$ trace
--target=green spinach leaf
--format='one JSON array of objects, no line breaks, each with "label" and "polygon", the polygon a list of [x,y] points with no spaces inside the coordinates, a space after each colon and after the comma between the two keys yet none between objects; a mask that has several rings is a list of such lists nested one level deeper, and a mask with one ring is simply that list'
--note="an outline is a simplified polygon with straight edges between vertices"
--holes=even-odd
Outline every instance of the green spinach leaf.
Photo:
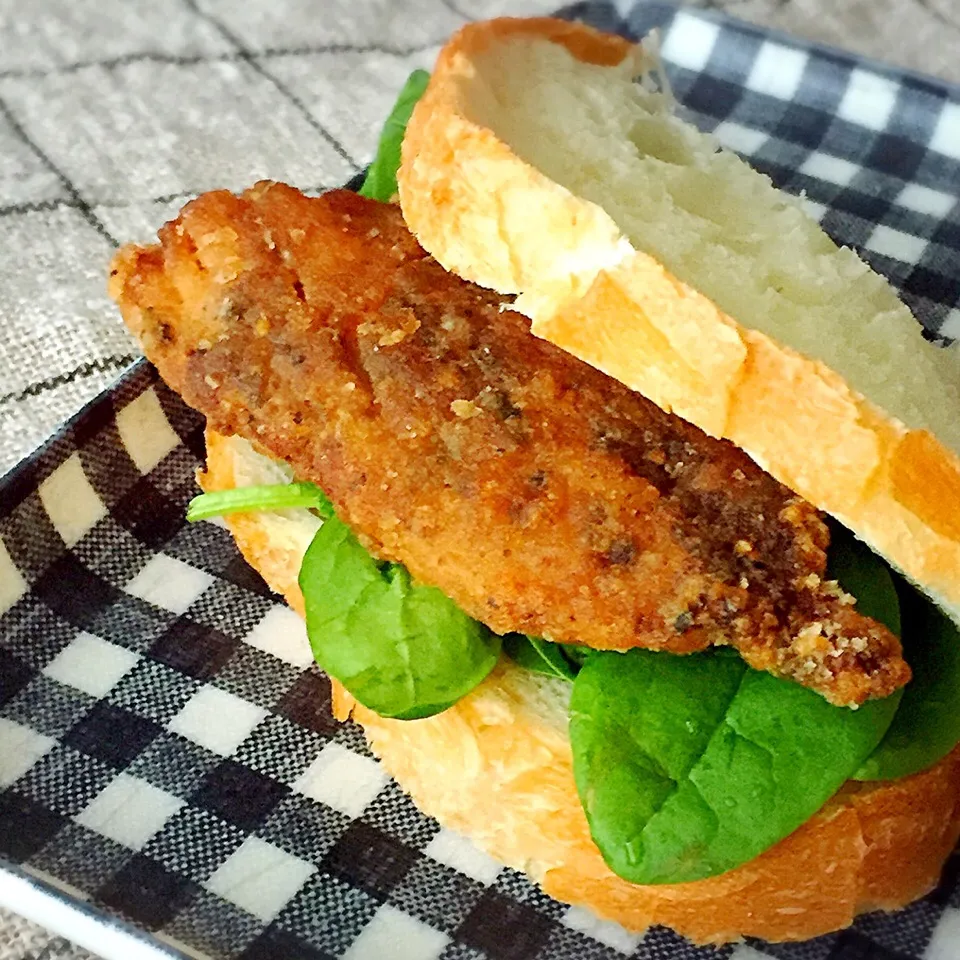
[{"label": "green spinach leaf", "polygon": [[416,70],[408,78],[382,130],[376,155],[359,192],[363,196],[389,203],[397,192],[397,174],[401,158],[401,147],[406,128],[415,105],[425,91],[430,77],[428,71]]},{"label": "green spinach leaf", "polygon": [[571,681],[575,679],[579,666],[566,657],[566,646],[537,638],[530,637],[520,634],[509,634],[503,638],[503,648],[507,655],[519,665],[529,670]]},{"label": "green spinach leaf", "polygon": [[858,610],[886,625],[896,636],[901,636],[901,618],[898,595],[892,574],[886,563],[861,541],[856,539],[850,531],[838,524],[830,522],[831,539],[827,555],[827,572],[829,577],[838,581],[844,590],[856,598]]},{"label": "green spinach leaf", "polygon": [[375,561],[343,522],[335,517],[326,521],[311,542],[302,564],[299,580],[305,602],[308,634],[316,661],[361,703],[385,717],[416,719],[442,712],[473,689],[494,668],[500,652],[501,638],[463,612],[436,588],[412,584],[404,566]]},{"label": "green spinach leaf", "polygon": [[876,747],[892,721],[898,697],[868,703],[854,711],[835,707],[801,685],[750,669],[738,658],[709,653],[683,657],[634,649],[626,654],[594,653],[583,666],[573,686],[570,727],[576,783],[596,844],[613,871],[631,882],[647,884],[688,882],[722,873],[754,858],[810,818]]},{"label": "green spinach leaf", "polygon": [[333,516],[333,508],[323,491],[311,482],[294,482],[284,484],[256,485],[204,493],[192,499],[187,510],[187,520],[191,522],[232,513],[300,508],[315,509],[324,519]]},{"label": "green spinach leaf", "polygon": [[829,558],[830,572],[849,592],[858,597],[860,607],[898,631],[902,619],[904,653],[913,673],[911,681],[905,688],[895,717],[880,744],[853,775],[854,779],[875,781],[901,778],[932,766],[960,741],[960,633],[955,624],[930,601],[899,577],[894,580],[886,566],[866,547],[841,527],[832,530]]},{"label": "green spinach leaf", "polygon": [[589,655],[595,651],[591,648],[580,644],[564,644],[563,647],[564,654],[568,660],[574,664],[577,671],[581,667]]},{"label": "green spinach leaf", "polygon": [[899,578],[897,584],[903,615],[905,653],[914,677],[906,687],[894,720],[880,744],[854,775],[856,780],[883,780],[904,777],[930,767],[948,753],[960,740],[960,632],[955,624],[928,599]]},{"label": "green spinach leaf", "polygon": [[[634,649],[628,653],[592,652],[581,668],[572,690],[570,730],[576,783],[594,839],[610,868],[630,882],[649,884],[685,882],[720,874],[752,859],[806,822],[873,752],[891,725],[901,693],[851,710],[835,707],[801,685],[750,669],[732,652],[720,650],[685,657]],[[846,589],[857,591],[861,611],[899,628],[899,613],[892,580],[882,562],[848,535],[838,534],[831,569]]]}]

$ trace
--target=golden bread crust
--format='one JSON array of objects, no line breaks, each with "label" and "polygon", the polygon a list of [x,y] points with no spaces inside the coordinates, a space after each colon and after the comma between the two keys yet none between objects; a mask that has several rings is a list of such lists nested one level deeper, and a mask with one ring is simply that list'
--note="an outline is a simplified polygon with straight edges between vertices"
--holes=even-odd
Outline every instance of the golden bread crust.
[{"label": "golden bread crust", "polygon": [[[535,693],[539,679],[505,662],[475,691],[443,714],[418,722],[383,719],[359,705],[334,681],[334,711],[340,720],[351,714],[364,728],[375,754],[426,814],[467,835],[496,858],[529,874],[555,898],[582,905],[635,930],[662,923],[697,941],[719,943],[750,935],[772,940],[799,940],[847,926],[858,912],[899,907],[931,890],[960,832],[960,747],[929,771],[902,780],[878,785],[850,783],[802,828],[752,862],[719,877],[688,884],[647,887],[629,884],[608,870],[590,836],[573,780],[570,746],[564,725],[544,710]],[[317,526],[304,510],[302,532],[277,527],[275,515],[255,513],[226,518],[243,555],[287,602],[302,614],[304,604],[296,579],[304,549]],[[258,459],[247,442],[208,431],[208,463],[200,482],[206,490],[231,488],[241,475],[247,482],[261,482],[249,461]]]},{"label": "golden bread crust", "polygon": [[[493,45],[522,38],[561,43],[580,58],[589,60],[602,42],[590,28],[565,24],[561,34],[552,20],[501,20],[465,26],[442,50],[427,92],[415,110],[404,142],[398,188],[405,219],[423,246],[450,270],[497,291],[522,294],[514,306],[532,317],[534,331],[715,436],[732,440],[779,481],[841,521],[960,620],[960,458],[927,431],[911,430],[852,389],[838,373],[728,316],[710,300],[672,276],[652,257],[633,248],[605,210],[564,188],[521,159],[492,130],[471,120],[470,98],[478,93],[478,57]],[[622,59],[642,53],[617,47]]]}]

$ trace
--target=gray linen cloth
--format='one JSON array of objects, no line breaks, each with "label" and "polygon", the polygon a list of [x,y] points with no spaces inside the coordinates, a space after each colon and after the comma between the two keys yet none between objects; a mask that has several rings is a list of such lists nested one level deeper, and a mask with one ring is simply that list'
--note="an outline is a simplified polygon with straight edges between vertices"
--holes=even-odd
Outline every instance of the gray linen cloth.
[{"label": "gray linen cloth", "polygon": [[[214,187],[240,188],[263,176],[317,189],[343,182],[370,157],[380,123],[396,89],[413,66],[430,64],[438,42],[469,17],[542,12],[556,8],[556,0],[257,0],[237,4],[224,0],[35,0],[29,4],[0,0],[0,472],[5,471],[43,440],[63,420],[110,382],[137,351],[104,293],[104,266],[117,242],[146,239],[192,195]],[[699,5],[723,8],[736,16],[960,81],[960,4],[952,0],[707,0]]]},{"label": "gray linen cloth", "polygon": [[[218,186],[237,190],[264,176],[316,190],[344,182],[370,158],[380,122],[408,70],[430,64],[441,40],[468,18],[550,12],[557,0],[250,0],[240,5],[226,0],[0,0],[0,473],[26,455],[61,422],[109,383],[137,352],[104,292],[105,265],[117,242],[144,241],[192,195]],[[690,5],[722,8],[735,16],[960,82],[960,4],[951,0],[708,0]],[[83,960],[91,955],[0,909],[0,960]]]}]

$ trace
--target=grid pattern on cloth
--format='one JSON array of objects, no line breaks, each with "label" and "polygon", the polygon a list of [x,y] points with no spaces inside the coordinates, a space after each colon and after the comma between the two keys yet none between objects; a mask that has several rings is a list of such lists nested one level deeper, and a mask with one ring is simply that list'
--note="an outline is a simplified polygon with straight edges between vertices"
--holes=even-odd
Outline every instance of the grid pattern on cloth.
[{"label": "grid pattern on cloth", "polygon": [[[382,118],[402,80],[413,66],[429,66],[442,39],[469,17],[551,12],[558,0],[326,0],[318,7],[304,0],[258,5],[212,0],[79,0],[42,0],[42,14],[0,16],[0,244],[6,254],[0,296],[0,471],[7,470],[134,359],[137,350],[107,300],[99,267],[119,241],[145,240],[192,195],[217,186],[237,190],[260,178],[284,180],[310,192],[342,182],[369,159]],[[817,204],[834,204],[829,228],[887,269],[931,325],[958,332],[956,273],[950,274],[948,253],[957,247],[956,215],[949,215],[960,106],[943,85],[810,48],[690,11],[673,30],[684,49],[673,49],[680,86],[709,123],[725,119],[720,139],[749,154],[755,146],[773,176],[791,189],[807,188]],[[669,17],[656,2],[590,0],[567,6],[573,16],[636,33]],[[803,14],[816,0],[768,0],[775,22],[805,16],[838,32],[856,13]],[[938,22],[924,5],[910,22],[920,31],[898,52],[914,49]],[[889,29],[888,5],[919,0],[883,0],[870,16]],[[696,1],[758,12],[761,6],[729,0]],[[760,148],[758,133],[772,138]]]},{"label": "grid pattern on cloth", "polygon": [[[950,861],[939,889],[901,914],[866,916],[850,931],[798,945],[750,944],[702,951],[662,927],[638,936],[552,901],[516,872],[501,868],[467,842],[419,814],[371,756],[357,727],[332,720],[327,680],[306,660],[303,627],[241,560],[225,530],[214,524],[185,525],[183,517],[202,454],[202,422],[141,362],[2,482],[0,489],[0,857],[166,942],[217,959],[394,957],[398,943],[410,959],[711,958],[809,960],[960,958],[960,859]],[[587,1],[562,12],[636,37],[658,21],[665,27],[663,49],[679,99],[698,121],[792,192],[802,192],[834,238],[853,245],[895,282],[933,337],[960,334],[960,103],[944,87],[703,14]],[[263,171],[255,157],[216,184],[239,188],[265,171],[314,188],[350,177],[363,140],[351,123],[351,97],[375,95],[363,85],[365,55],[396,60],[396,84],[377,93],[385,105],[411,65],[430,61],[431,43],[458,23],[453,5],[423,22],[416,48],[351,52],[347,39],[315,36],[264,35],[213,0],[191,7],[197,22],[185,48],[155,25],[160,51],[145,57],[117,47],[110,64],[0,67],[0,117],[22,140],[25,164],[37,161],[31,196],[4,210],[0,227],[26,238],[38,212],[57,212],[61,236],[88,249],[91,269],[99,269],[116,237],[142,239],[170,207],[213,183],[165,179],[163,163],[118,179],[116,169],[92,173],[75,157],[52,158],[44,153],[44,124],[55,120],[32,101],[24,80],[40,69],[52,103],[59,88],[118,70],[134,86],[162,65],[170,98],[194,97],[203,117],[202,91],[226,78],[241,85],[231,123],[242,125],[244,109],[284,112],[328,163]],[[331,83],[319,47],[336,47],[344,99],[321,118],[313,113],[319,87]],[[148,119],[164,150],[163,112]],[[182,166],[203,175],[202,154]],[[143,177],[159,200],[142,201]],[[109,192],[126,181],[124,206]]]}]

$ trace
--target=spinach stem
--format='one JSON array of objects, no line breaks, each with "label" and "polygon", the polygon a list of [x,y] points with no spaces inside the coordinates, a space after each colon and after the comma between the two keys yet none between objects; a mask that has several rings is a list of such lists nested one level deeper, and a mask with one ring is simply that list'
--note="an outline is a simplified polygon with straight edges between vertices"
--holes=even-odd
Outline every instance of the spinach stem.
[{"label": "spinach stem", "polygon": [[330,501],[319,487],[309,482],[293,482],[295,483],[250,486],[205,493],[194,498],[188,507],[187,520],[193,522],[212,517],[243,512],[262,511],[296,508],[311,508],[316,510],[323,519],[329,519],[335,514]]}]

